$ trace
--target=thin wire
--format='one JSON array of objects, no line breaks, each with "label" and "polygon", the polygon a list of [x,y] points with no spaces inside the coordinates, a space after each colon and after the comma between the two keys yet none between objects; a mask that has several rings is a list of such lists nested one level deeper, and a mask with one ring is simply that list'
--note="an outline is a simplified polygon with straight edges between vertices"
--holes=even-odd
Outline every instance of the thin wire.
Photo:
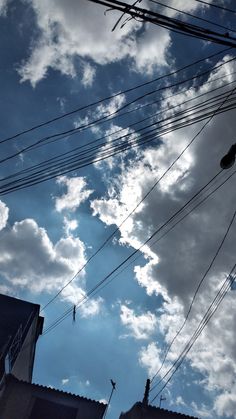
[{"label": "thin wire", "polygon": [[[182,213],[182,211],[186,209],[193,200],[204,191],[204,189],[208,187],[221,173],[223,169],[217,173],[188,200],[184,205],[171,216],[170,215],[169,219],[165,222],[159,227],[148,237],[144,243],[143,243],[128,256],[117,266],[107,275],[92,288],[87,294],[88,296],[92,293],[105,282],[117,271],[139,252],[140,252],[142,248],[146,246],[154,237],[168,225],[171,221],[175,219],[175,217]],[[65,312],[66,313],[61,316],[60,315],[59,321],[65,314],[66,316],[68,312],[71,312],[71,308]],[[77,305],[77,306],[86,299],[86,296],[84,296]]]},{"label": "thin wire", "polygon": [[236,11],[225,7],[223,6],[217,5],[213,3],[209,3],[203,0],[195,0],[196,2],[204,4],[208,6],[217,8],[231,13],[236,14]]},{"label": "thin wire", "polygon": [[73,278],[64,285],[57,293],[44,307],[44,309],[58,297],[61,293],[77,276],[88,264],[106,245],[114,236],[121,228],[124,224],[134,213],[144,201],[156,187],[182,156],[191,145],[196,139],[203,131],[213,118],[217,110],[221,110],[220,109],[233,93],[234,93],[235,89],[230,91],[230,92],[217,109],[211,117],[205,123],[191,140],[184,148],[181,152],[162,175],[163,176],[159,177],[148,191],[142,198],[138,203],[119,225],[113,232],[102,244],[90,257],[79,271],[75,274]]},{"label": "thin wire", "polygon": [[[184,320],[182,324],[178,330],[175,334],[172,340],[168,346],[166,351],[165,352],[163,360],[161,365],[157,372],[154,375],[151,380],[151,384],[153,382],[156,377],[160,372],[162,369],[169,352],[175,341],[185,326],[186,324],[192,309],[193,305],[198,293],[200,288],[209,272],[214,264],[220,252],[229,233],[236,216],[236,210],[235,210],[231,219],[229,223],[222,239],[219,244],[217,249],[210,263],[200,281],[198,284],[191,301],[188,311]],[[158,384],[157,384],[152,387],[150,391],[152,391],[156,388]]]},{"label": "thin wire", "polygon": [[[162,101],[163,98],[157,99],[151,101],[144,104],[140,104],[140,105],[134,108],[127,110],[123,113],[121,113],[111,116],[111,114],[106,115],[107,119],[96,123],[101,124],[112,121],[115,119],[122,117],[134,112],[142,110],[146,107],[154,105]],[[91,127],[90,123],[91,124],[95,124],[95,121],[91,121],[87,126],[81,126],[77,127],[78,131],[73,132],[65,137],[65,138],[69,138],[73,135],[86,129]],[[212,83],[218,80],[220,80],[235,74],[235,71],[219,77],[208,81],[204,83],[204,86]],[[190,90],[187,88],[168,96],[164,96],[165,100],[179,95],[185,92]],[[210,90],[204,94],[204,95],[225,87],[226,86],[235,82],[236,81],[232,81],[222,86],[220,86],[215,89]],[[50,140],[52,141],[47,141],[47,145],[59,140],[63,139],[64,137],[59,137],[61,138],[57,138]],[[38,145],[32,146],[32,149],[36,149],[42,147],[43,143]],[[119,130],[112,133],[112,135],[123,130],[124,128]],[[193,87],[195,88],[201,86],[201,84]],[[74,150],[70,150],[72,151],[63,154],[71,153]],[[92,142],[99,141],[96,140]],[[60,135],[62,134],[58,134],[58,136]]]},{"label": "thin wire", "polygon": [[180,68],[176,70],[159,77],[124,90],[123,91],[98,100],[87,105],[82,106],[58,116],[36,125],[19,132],[0,141],[0,144],[6,142],[33,131],[39,128],[41,128],[52,123],[72,115],[81,111],[100,104],[106,101],[111,100],[119,96],[133,91],[151,84],[161,80],[167,77],[170,77],[177,74],[182,71],[201,63],[205,61],[216,57],[217,56],[230,51],[233,48],[231,47],[218,51],[219,52],[209,55],[210,56],[195,61]]},{"label": "thin wire", "polygon": [[[127,140],[114,146],[104,143],[104,147],[100,146],[103,150],[98,153],[92,154],[84,158],[84,157],[78,159],[78,154],[66,159],[63,164],[57,164],[51,167],[50,171],[40,170],[32,174],[8,183],[1,186],[1,191],[0,195],[4,195],[14,191],[29,187],[70,172],[74,171],[116,155],[135,148],[140,147],[151,142],[155,141],[162,136],[174,131],[175,130],[183,128],[204,120],[212,116],[215,111],[213,111],[203,113],[202,115],[190,119],[182,118],[177,119],[174,126],[169,122],[161,127],[162,131],[160,129],[157,134],[155,127],[144,134],[148,136],[135,137],[128,141]],[[232,103],[215,112],[219,114],[236,108],[235,107],[236,103]],[[176,124],[176,122],[182,120],[182,122]],[[159,124],[159,122],[151,124],[154,125]],[[167,128],[162,128],[167,124]],[[87,150],[85,153],[89,152],[91,150]],[[116,139],[124,138],[125,136]]]},{"label": "thin wire", "polygon": [[179,13],[184,14],[195,19],[208,23],[213,25],[227,30],[235,33],[236,31],[223,25],[222,25],[210,20],[197,16],[190,13],[173,7],[160,2],[156,0],[148,0],[151,2],[160,5],[164,7],[175,11]]},{"label": "thin wire", "polygon": [[[69,151],[64,153],[61,153],[49,159],[43,161],[27,168],[19,171],[0,179],[0,183],[1,182],[12,179],[18,176],[26,173],[31,172],[37,168],[45,166],[49,167],[48,164],[54,162],[58,161],[59,162],[64,160],[66,155],[74,154],[72,155],[75,156],[74,152],[82,149],[90,145],[97,143],[103,139],[110,137],[109,134],[104,136],[83,145],[76,147]],[[153,114],[148,118],[153,118],[154,115],[156,116],[166,111],[172,110],[177,107],[181,107],[188,102],[209,94],[220,89],[224,88],[229,85],[235,83],[235,80],[230,82],[216,88],[212,89],[205,93],[198,95],[193,98],[170,107],[162,109],[162,111],[155,114]],[[130,125],[115,131],[111,133],[111,135],[115,135],[133,127],[134,125],[139,124],[139,121]],[[171,98],[181,94],[189,90],[188,88],[184,90],[176,93],[172,95],[167,96],[163,99],[167,100]],[[209,84],[220,79],[225,78],[225,75],[220,77],[212,80],[204,84]],[[149,105],[162,101],[160,99],[153,102],[145,104],[141,107],[147,106],[151,106]],[[236,73],[234,72],[228,74],[228,76]],[[120,115],[117,115],[112,118],[116,118]],[[131,112],[138,108],[128,111]],[[120,139],[125,137],[121,136]],[[136,130],[136,133],[140,131]]]},{"label": "thin wire", "polygon": [[126,11],[126,13],[133,17],[142,18],[144,22],[148,22],[167,29],[174,32],[179,33],[186,36],[195,38],[200,39],[211,42],[229,46],[236,48],[236,39],[232,37],[228,34],[222,34],[209,29],[205,28],[182,21],[175,18],[172,18],[150,10],[141,8],[136,6],[132,6],[127,10],[127,3],[116,0],[88,0],[94,3],[113,8],[114,10],[118,10],[122,12]]},{"label": "thin wire", "polygon": [[[216,187],[195,205],[178,220],[168,229],[159,238],[149,245],[150,249],[151,248],[164,237],[195,210],[207,200],[218,190],[224,185],[229,178],[227,178],[227,179]],[[115,275],[107,282],[93,293],[92,296],[93,297],[107,286],[116,278],[122,274],[126,269],[143,256],[142,254],[138,254],[137,256],[126,265]],[[85,301],[79,305],[79,307],[88,301],[91,297],[91,295],[88,297],[87,295]],[[204,192],[210,190],[209,186],[202,194],[204,194]],[[213,185],[216,182],[212,182]],[[225,174],[225,170],[223,173]],[[235,174],[234,172],[233,175]]]},{"label": "thin wire", "polygon": [[[65,139],[70,133],[77,132],[85,127],[87,128],[92,126],[96,123],[103,121],[125,109],[136,102],[145,98],[157,92],[163,91],[171,88],[179,86],[185,83],[199,78],[205,75],[215,71],[228,63],[235,61],[236,57],[233,57],[226,61],[210,68],[210,69],[200,73],[198,75],[188,78],[183,81],[181,81],[165,86],[159,88],[148,92],[138,97],[117,109],[117,110],[109,114],[102,117],[97,120],[83,126],[75,128],[47,136],[39,139],[33,144],[27,146],[8,156],[1,159],[0,164],[7,162],[12,159],[20,155],[29,151],[39,144],[43,143],[48,140],[62,135]],[[167,76],[163,76],[158,79],[160,79]],[[179,72],[178,71],[177,69],[175,73]],[[182,67],[180,71],[182,71]]]},{"label": "thin wire", "polygon": [[[65,160],[65,156],[72,154],[75,156],[74,151],[80,150],[89,146],[90,145],[97,143],[103,139],[110,137],[110,134],[104,136],[83,145],[76,147],[68,152],[59,154],[51,158],[29,167],[20,171],[16,172],[1,179],[0,178],[0,182],[2,182],[13,178],[21,174],[26,173],[32,171],[38,167],[43,167],[48,163],[52,163],[58,160],[59,161],[61,160],[60,157],[63,156],[62,161]],[[235,79],[231,82],[227,83],[223,86],[218,87],[200,95],[195,96],[195,97],[178,104],[176,106],[172,106],[162,110],[142,120],[120,129],[112,133],[113,136],[121,132],[133,127],[138,124],[161,114],[165,112],[165,110],[171,110],[183,105],[193,100],[195,100],[207,94],[209,94],[217,90],[224,88],[229,85],[235,83]],[[119,141],[119,139],[126,138],[134,133],[129,133],[112,141]],[[203,107],[207,102],[215,99],[214,98],[205,100]],[[158,121],[158,124],[163,121],[167,121],[169,119],[167,118]],[[136,130],[136,134],[146,128],[145,127],[138,130]],[[165,97],[165,100],[172,96],[172,95]],[[221,95],[228,94],[226,92]],[[221,97],[219,95],[214,97]],[[104,142],[103,145],[107,145]],[[181,94],[180,92],[176,94]],[[188,112],[188,110],[185,111]],[[172,118],[172,116],[169,117]],[[97,146],[100,147],[102,146]]]},{"label": "thin wire", "polygon": [[176,366],[175,370],[173,371],[171,375],[161,389],[155,396],[151,401],[151,404],[155,400],[168,384],[181,365],[194,344],[199,337],[202,332],[209,322],[211,318],[214,314],[227,293],[232,286],[235,279],[232,272],[236,269],[236,264],[235,264],[228,275],[212,302],[199,324],[197,328],[192,336],[181,353],[178,357],[173,364],[162,378],[161,381],[167,376],[172,369]]}]

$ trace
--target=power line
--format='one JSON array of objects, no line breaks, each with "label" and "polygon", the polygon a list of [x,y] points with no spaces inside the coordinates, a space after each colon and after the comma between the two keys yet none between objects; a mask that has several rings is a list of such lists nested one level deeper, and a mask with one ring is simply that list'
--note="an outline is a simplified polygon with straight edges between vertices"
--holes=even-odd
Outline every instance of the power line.
[{"label": "power line", "polygon": [[160,26],[177,33],[219,44],[224,45],[230,46],[234,48],[236,47],[236,39],[232,37],[228,34],[224,34],[205,28],[182,21],[150,10],[138,7],[135,5],[130,5],[124,2],[117,0],[87,0],[97,4],[99,4],[115,10],[118,10],[129,15],[134,18],[138,18],[144,21]]},{"label": "power line", "polygon": [[220,9],[231,13],[236,14],[236,11],[232,9],[224,7],[224,6],[217,5],[213,3],[209,3],[203,0],[195,0],[196,2],[204,4],[210,7],[212,7]]},{"label": "power line", "polygon": [[214,314],[225,297],[228,291],[230,290],[235,279],[235,276],[233,274],[236,268],[236,264],[235,264],[226,278],[206,312],[194,333],[178,357],[173,364],[162,378],[161,381],[165,379],[172,369],[174,369],[170,376],[160,390],[151,401],[151,403],[157,398],[168,384],[183,362],[194,344],[199,337],[202,332],[209,322],[211,318]]},{"label": "power line", "polygon": [[[114,121],[114,119],[120,118],[129,114],[137,111],[141,111],[145,108],[156,104],[162,101],[163,99],[166,100],[182,94],[189,91],[189,87],[176,92],[168,96],[163,96],[165,97],[157,99],[150,101],[152,102],[147,102],[136,107],[129,109],[122,113],[118,113],[114,114],[114,113],[106,115],[106,119],[101,118],[100,120],[95,120],[88,122],[88,124],[81,125],[77,127],[68,135],[64,137],[62,133],[58,133],[55,138],[51,139],[51,141],[47,141],[47,145],[59,140],[66,138],[70,138],[73,135],[84,130],[92,127],[96,124],[102,124],[108,122]],[[204,83],[204,86],[215,82],[219,80],[225,79],[225,78],[236,74],[235,71],[226,74],[217,78],[212,79]],[[210,90],[202,95],[209,94],[214,91],[221,89],[230,84],[236,82],[234,80],[214,89]],[[138,123],[137,121],[136,123],[132,124],[125,128],[122,128],[117,131],[113,132],[112,135],[117,133]],[[42,144],[34,145],[32,146],[31,150],[34,150],[44,145],[43,142]],[[77,147],[74,149],[69,151],[60,155],[64,155],[72,152],[81,147]],[[200,84],[193,87],[196,88],[201,86]],[[98,141],[101,139],[97,139],[93,143]],[[152,94],[156,93],[155,89]],[[86,145],[91,144],[91,143],[86,143]],[[196,100],[194,98],[189,100]],[[106,138],[107,136],[101,137]],[[150,119],[152,116],[150,114]],[[120,112],[120,110],[117,111]]]},{"label": "power line", "polygon": [[[125,127],[115,131],[97,139],[83,145],[77,147],[65,153],[62,153],[26,169],[19,171],[0,179],[0,182],[2,182],[15,177],[20,174],[24,174],[31,171],[35,168],[45,166],[46,163],[50,163],[61,160],[60,157],[65,158],[65,155],[75,155],[74,152],[81,149],[86,148],[91,145],[97,143],[102,140],[127,130],[143,122],[163,114],[164,113],[170,111],[187,104],[188,103],[196,100],[212,93],[216,91],[224,88],[234,83],[235,83],[236,79],[230,82],[201,94],[195,96],[191,98],[172,106],[170,106],[163,108],[159,111],[151,114],[147,117],[143,119],[137,121]],[[203,108],[208,102],[213,104],[215,100],[227,94],[227,91],[223,93],[215,96],[206,100],[200,104]],[[142,132],[146,128],[169,119],[173,118],[172,114],[170,117],[159,120],[148,126],[147,125],[135,131],[136,134]],[[181,94],[190,89],[185,90],[166,97],[165,96],[165,100]],[[132,132],[117,138],[113,142],[113,143],[119,139],[126,138],[133,135],[133,132]],[[195,105],[197,106],[191,108],[187,108],[185,112],[188,112],[199,107],[199,105]],[[211,83],[224,77],[224,76],[212,80]],[[181,115],[181,112],[179,112],[174,115]],[[96,147],[101,147],[100,145]]]},{"label": "power line", "polygon": [[156,0],[148,0],[152,3],[157,4],[164,7],[177,12],[181,14],[183,14],[190,17],[207,23],[221,28],[235,33],[236,31],[232,29],[220,24],[210,20],[200,17],[188,12],[175,8],[172,6],[167,5]]},{"label": "power line", "polygon": [[[156,181],[148,191],[142,198],[134,208],[128,214],[123,220],[119,226],[114,230],[112,234],[108,236],[108,237],[96,251],[96,252],[91,255],[91,256],[77,273],[73,276],[71,280],[66,283],[56,294],[42,309],[43,310],[44,309],[56,299],[61,293],[79,274],[90,262],[106,245],[114,236],[120,229],[124,224],[130,217],[138,208],[150,194],[160,182],[164,177],[172,168],[182,156],[185,152],[200,134],[212,118],[210,118],[203,126],[187,145],[176,158],[162,175]],[[227,100],[229,95],[228,95],[226,99]]]},{"label": "power line", "polygon": [[111,100],[123,94],[126,94],[143,87],[145,87],[151,84],[159,81],[167,77],[170,77],[177,74],[182,71],[195,66],[207,60],[217,57],[217,56],[230,51],[232,49],[231,47],[222,50],[210,55],[207,57],[197,60],[178,69],[156,78],[148,81],[129,88],[117,93],[103,98],[91,103],[74,109],[61,115],[55,117],[26,129],[19,132],[13,135],[0,140],[0,144],[17,138],[23,135],[53,123],[72,115],[78,113],[91,107],[96,106],[106,101]]},{"label": "power line", "polygon": [[[186,324],[192,309],[193,305],[198,293],[200,288],[209,272],[210,271],[220,252],[229,233],[236,216],[236,211],[234,211],[234,213],[229,223],[222,239],[219,244],[215,253],[210,263],[200,281],[198,284],[193,296],[188,310],[184,320],[182,324],[174,336],[167,348],[165,352],[161,366],[151,379],[152,383],[156,377],[160,372],[162,369],[169,352],[175,341],[185,326]],[[157,384],[152,387],[150,391],[152,391],[156,388],[158,384]]]},{"label": "power line", "polygon": [[[234,173],[228,177],[218,185],[212,190],[204,197],[199,201],[188,211],[170,227],[157,239],[152,243],[149,244],[150,249],[151,248],[156,244],[163,238],[179,224],[201,205],[207,200],[225,184],[236,172],[232,172]],[[90,296],[86,296],[86,299],[80,304],[82,305],[88,301],[91,297],[93,297],[99,292],[107,286],[116,278],[122,274],[126,269],[139,259],[143,255],[139,254],[137,256],[126,265],[107,282],[105,283],[91,295]],[[208,191],[213,184],[216,182],[214,180],[210,186],[210,187],[206,188],[202,194],[204,196],[204,193]],[[225,176],[225,171],[223,173]]]},{"label": "power line", "polygon": [[[214,114],[214,109],[197,116],[188,116],[188,119],[181,117],[176,119],[174,125],[172,126],[170,121],[161,126],[163,129],[156,133],[156,128],[151,129],[140,137],[135,137],[117,144],[115,145],[105,144],[99,145],[102,149],[99,153],[92,150],[88,150],[84,153],[88,156],[78,155],[74,155],[74,156],[64,160],[64,162],[58,163],[51,167],[50,170],[39,170],[27,176],[15,180],[15,181],[4,184],[0,187],[0,195],[5,195],[10,193],[16,191],[37,185],[38,184],[57,177],[62,174],[64,175],[88,166],[95,163],[102,161],[128,151],[148,144],[151,142],[156,141],[160,138],[169,133],[200,122],[208,118]],[[236,102],[233,102],[216,112],[219,114],[236,108]]]},{"label": "power line", "polygon": [[[139,248],[136,249],[127,257],[116,267],[107,275],[92,288],[87,294],[87,296],[84,296],[81,300],[77,305],[77,308],[85,299],[92,294],[102,285],[115,273],[140,251],[161,231],[167,226],[180,214],[194,201],[197,196],[198,196],[221,174],[222,170],[220,170],[217,174],[213,176],[210,180],[195,193],[190,199],[165,222],[152,233],[145,242],[141,244]],[[60,322],[66,316],[71,312],[71,307],[61,316],[59,318],[55,323]],[[226,181],[223,182],[223,184],[231,177],[235,174],[236,170],[233,174],[229,175]],[[53,326],[49,326],[45,331],[44,334],[48,332],[48,330]]]},{"label": "power line", "polygon": [[[119,113],[121,111],[125,109],[136,102],[156,93],[162,91],[179,86],[185,83],[198,79],[203,76],[215,71],[228,63],[235,61],[236,57],[233,57],[219,64],[194,76],[188,78],[184,80],[176,82],[166,86],[160,87],[157,89],[149,91],[127,103],[112,113],[96,120],[88,124],[85,124],[79,127],[74,128],[61,132],[49,135],[41,138],[36,141],[36,143],[27,146],[8,156],[1,159],[0,164],[7,162],[13,158],[18,156],[31,150],[37,146],[42,144],[49,140],[57,137],[66,138],[70,135],[78,132],[86,128],[86,129],[92,127],[96,123],[100,123]],[[172,73],[176,74],[186,68],[186,66]],[[161,78],[168,76],[161,76]],[[6,141],[5,139],[1,141]]]},{"label": "power line", "polygon": [[[156,133],[156,128],[153,128],[145,132],[139,137],[132,138],[128,141],[127,137],[132,134],[127,134],[112,141],[115,142],[122,140],[122,142],[114,145],[104,143],[94,148],[89,149],[82,153],[73,154],[73,157],[63,158],[55,164],[47,167],[41,170],[40,165],[35,165],[40,169],[35,172],[11,182],[4,184],[0,187],[0,193],[1,195],[40,183],[58,176],[86,166],[92,164],[97,161],[101,161],[115,155],[133,148],[139,147],[152,141],[156,140],[160,137],[174,130],[182,128],[201,121],[211,116],[215,113],[218,114],[235,108],[235,103],[230,103],[233,99],[229,99],[229,104],[218,109],[214,109],[217,103],[214,104],[212,110],[206,112],[207,109],[202,108],[202,115],[199,111],[195,112],[195,116],[186,114],[190,110],[179,112],[173,117],[165,118],[161,121],[155,122],[139,130],[139,131],[160,124],[161,130]],[[226,95],[227,92],[217,96]],[[103,151],[97,153],[99,148]],[[15,177],[14,175],[10,175],[9,178]],[[209,99],[211,102],[215,98]],[[180,118],[176,117],[179,113]],[[5,177],[1,180],[4,181]],[[201,105],[195,105],[199,107]]]}]

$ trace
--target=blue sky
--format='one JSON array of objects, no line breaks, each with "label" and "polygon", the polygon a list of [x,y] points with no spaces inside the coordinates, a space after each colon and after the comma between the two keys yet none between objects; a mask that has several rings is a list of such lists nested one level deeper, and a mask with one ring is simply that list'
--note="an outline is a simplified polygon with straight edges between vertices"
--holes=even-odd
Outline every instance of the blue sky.
[{"label": "blue sky", "polygon": [[[33,381],[98,400],[108,400],[111,389],[110,378],[118,383],[107,415],[107,419],[114,419],[142,398],[147,377],[152,377],[161,365],[165,350],[183,321],[195,290],[223,237],[235,209],[235,180],[233,176],[221,188],[157,243],[151,242],[144,246],[127,268],[77,310],[75,324],[71,315],[50,332],[39,339]],[[1,110],[1,139],[5,139],[40,123],[174,71],[186,65],[224,50],[223,47],[172,33],[164,29],[132,20],[123,27],[110,31],[120,15],[84,0],[23,0],[0,0],[1,60],[0,72]],[[161,136],[156,141],[34,186],[0,196],[0,292],[35,302],[44,306],[80,269],[97,249],[135,207],[206,122],[206,120]],[[109,147],[117,136],[114,132],[124,129],[122,133],[135,142],[138,129],[145,124],[129,127],[133,123],[148,117],[155,121],[154,113],[161,112],[161,119],[174,114],[173,106],[179,105],[178,112],[233,88],[236,68],[231,49],[162,81],[114,98],[1,144],[1,160],[18,153],[16,157],[1,163],[1,179],[104,136]],[[146,241],[149,236],[219,171],[219,161],[235,140],[235,109],[214,117],[168,173],[124,224],[109,243],[43,312],[46,328],[81,299],[84,295]],[[165,408],[203,418],[236,418],[235,291],[230,291],[179,369],[163,392]],[[233,223],[225,242],[196,299],[186,326],[171,347],[159,376],[161,378],[179,355],[235,262],[235,227]],[[139,106],[155,100],[159,102],[63,139],[26,152],[20,151],[46,136],[78,127],[117,110],[137,97],[155,89],[194,77],[209,69],[209,73],[176,87],[170,87],[135,103]],[[195,1],[171,0],[168,4],[233,29],[233,15]],[[144,0],[143,6],[180,18],[180,14]],[[235,8],[234,1],[218,1],[219,5]],[[181,105],[185,101],[200,95],[201,99]],[[222,88],[213,93],[207,93],[215,88]],[[161,387],[152,392],[153,397]],[[159,396],[154,403],[159,404]]]}]

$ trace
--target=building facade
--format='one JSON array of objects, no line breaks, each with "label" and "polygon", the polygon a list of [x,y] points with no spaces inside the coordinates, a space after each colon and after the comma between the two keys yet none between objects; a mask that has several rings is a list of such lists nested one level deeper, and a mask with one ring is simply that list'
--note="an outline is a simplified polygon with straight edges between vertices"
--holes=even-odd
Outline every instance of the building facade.
[{"label": "building facade", "polygon": [[38,337],[42,333],[43,323],[43,319],[39,314],[40,310],[40,306],[35,304],[0,294],[0,384],[5,375],[11,373],[19,379],[31,382],[32,378],[36,344]]}]

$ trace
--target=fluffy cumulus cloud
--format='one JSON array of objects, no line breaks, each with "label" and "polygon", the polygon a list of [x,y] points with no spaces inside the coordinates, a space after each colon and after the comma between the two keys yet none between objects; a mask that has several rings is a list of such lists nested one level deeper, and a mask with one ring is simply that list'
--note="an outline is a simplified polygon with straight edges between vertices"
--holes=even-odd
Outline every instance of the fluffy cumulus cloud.
[{"label": "fluffy cumulus cloud", "polygon": [[122,324],[126,326],[129,330],[132,336],[138,339],[146,339],[150,337],[155,330],[157,325],[157,321],[156,316],[152,313],[148,311],[148,312],[137,315],[135,313],[132,309],[123,304],[122,303],[120,317]]},{"label": "fluffy cumulus cloud", "polygon": [[[37,39],[32,41],[29,57],[23,62],[18,70],[22,81],[29,81],[34,86],[47,75],[48,69],[51,68],[71,77],[75,77],[78,70],[75,63],[77,57],[83,64],[80,71],[81,79],[85,86],[90,86],[94,78],[94,66],[90,64],[84,64],[87,59],[96,64],[103,65],[121,60],[125,58],[130,58],[130,65],[133,69],[147,73],[152,73],[157,66],[167,66],[168,49],[171,44],[171,36],[167,30],[147,24],[145,25],[133,19],[120,29],[120,24],[112,33],[112,29],[120,16],[119,12],[109,10],[104,17],[104,8],[85,0],[71,1],[69,8],[67,0],[27,0],[34,10],[38,33]],[[184,7],[184,11],[193,11],[204,5],[192,1],[179,0],[178,2],[169,2],[177,7]],[[142,6],[147,8],[154,7],[150,2],[143,1]],[[165,9],[165,13],[174,16],[177,12]]]},{"label": "fluffy cumulus cloud", "polygon": [[[137,281],[149,295],[162,294],[163,301],[159,308],[158,329],[164,340],[164,344],[168,345],[183,322],[195,290],[223,237],[235,209],[235,182],[233,178],[175,227],[173,221],[168,227],[172,228],[170,232],[165,228],[142,248],[144,263],[136,263],[134,270]],[[119,242],[131,246],[136,249],[175,212],[220,170],[219,162],[234,140],[235,122],[233,112],[214,117],[174,166],[121,228]],[[236,338],[235,329],[235,292],[229,290],[229,293],[192,349],[187,355],[187,365],[204,376],[204,380],[201,384],[215,399],[214,406],[201,408],[205,416],[211,412],[211,418],[218,416],[235,417],[235,369],[236,361],[235,342]],[[94,216],[98,216],[107,225],[115,224],[119,226],[123,220],[137,205],[158,179],[201,128],[203,123],[168,134],[164,137],[158,147],[148,147],[142,151],[137,151],[136,157],[122,163],[116,176],[108,182],[107,196],[92,201],[91,205]],[[200,289],[189,319],[188,323],[171,348],[162,372],[174,361],[195,329],[226,276],[235,263],[234,223],[221,251]],[[190,99],[232,80],[231,74],[235,69],[235,64],[230,63],[210,75],[203,86],[190,88],[184,93],[180,91],[180,96],[163,100],[162,110],[168,105],[169,112],[173,113],[172,107],[186,99]],[[157,341],[150,341],[140,352],[140,364],[148,369],[150,376],[158,369],[163,359],[163,346]],[[125,306],[121,320],[129,329],[131,334],[142,336],[142,331],[135,330],[138,313]],[[229,172],[223,172],[215,182],[215,186],[225,179]],[[208,83],[222,75],[224,79]],[[205,98],[201,98],[192,103],[198,103]],[[188,215],[186,209],[183,215]]]},{"label": "fluffy cumulus cloud", "polygon": [[81,177],[77,177],[69,178],[65,176],[61,176],[57,181],[58,185],[66,186],[67,190],[66,193],[59,197],[56,197],[55,202],[56,211],[60,212],[64,210],[75,211],[80,205],[82,203],[88,198],[93,191],[86,188],[87,184],[85,178]]},{"label": "fluffy cumulus cloud", "polygon": [[54,245],[51,241],[45,229],[41,227],[32,219],[26,219],[19,222],[14,223],[13,227],[5,232],[4,239],[0,244],[0,272],[9,282],[15,286],[22,287],[27,287],[34,292],[40,292],[44,290],[52,291],[57,289],[74,274],[78,267],[85,262],[85,251],[83,243],[77,238],[68,237],[62,238]]},{"label": "fluffy cumulus cloud", "polygon": [[[51,241],[46,230],[38,225],[34,219],[25,219],[19,222],[16,222],[4,232],[4,238],[0,243],[0,274],[6,280],[6,284],[1,287],[2,292],[11,293],[23,288],[26,288],[33,293],[39,293],[43,292],[55,293],[61,288],[70,280],[74,278],[73,282],[62,291],[61,298],[74,304],[78,304],[78,302],[86,297],[86,287],[85,272],[83,269],[75,278],[75,275],[84,265],[86,261],[85,248],[83,243],[79,238],[68,235],[59,239],[54,245]],[[103,299],[100,297],[93,299],[81,306],[79,310],[81,316],[85,318],[92,317],[98,314],[102,308]]]}]

